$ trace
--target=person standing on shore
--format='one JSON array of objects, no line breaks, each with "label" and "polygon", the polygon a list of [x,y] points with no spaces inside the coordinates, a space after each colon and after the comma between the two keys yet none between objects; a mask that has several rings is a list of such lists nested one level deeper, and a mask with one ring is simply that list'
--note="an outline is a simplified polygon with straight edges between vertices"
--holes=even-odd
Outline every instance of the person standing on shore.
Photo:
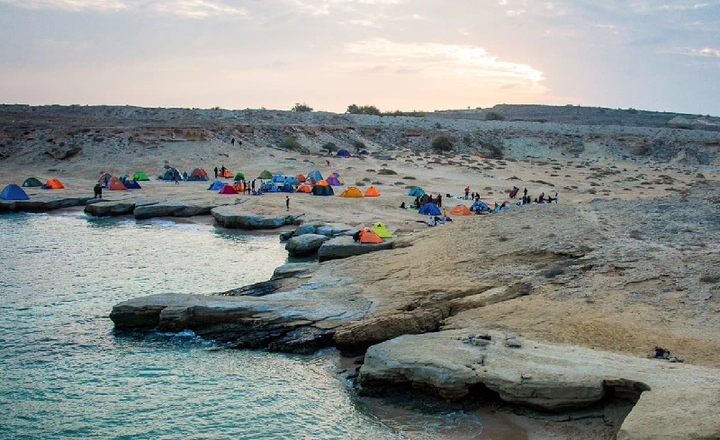
[{"label": "person standing on shore", "polygon": [[465,195],[464,198],[466,201],[469,197],[469,194],[470,190],[469,186],[467,186],[464,191]]},{"label": "person standing on shore", "polygon": [[214,169],[215,178],[217,179],[218,175],[218,168],[216,165]]},{"label": "person standing on shore", "polygon": [[97,199],[102,199],[102,186],[99,181],[94,187],[94,198]]},{"label": "person standing on shore", "polygon": [[286,211],[290,211],[289,210],[290,201],[289,196],[286,196]]}]

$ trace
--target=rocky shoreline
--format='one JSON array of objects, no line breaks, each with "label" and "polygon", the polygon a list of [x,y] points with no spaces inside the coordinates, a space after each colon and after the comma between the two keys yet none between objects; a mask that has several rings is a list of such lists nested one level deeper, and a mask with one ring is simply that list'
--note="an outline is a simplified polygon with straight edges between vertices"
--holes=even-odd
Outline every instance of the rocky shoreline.
[{"label": "rocky shoreline", "polygon": [[[719,438],[714,400],[720,340],[717,336],[720,291],[719,232],[720,204],[720,120],[711,117],[625,110],[530,106],[497,106],[507,120],[484,120],[487,110],[432,112],[421,118],[250,110],[145,109],[132,107],[46,107],[0,106],[0,159],[5,183],[20,183],[29,177],[58,177],[66,186],[60,190],[28,190],[31,203],[0,202],[0,212],[49,211],[77,205],[94,217],[120,215],[140,220],[157,217],[185,221],[212,222],[223,227],[279,233],[290,256],[318,255],[318,263],[280,266],[268,281],[205,296],[164,293],[122,301],[111,311],[117,330],[162,328],[173,332],[187,328],[231,347],[310,353],[325,347],[338,347],[344,354],[365,356],[356,380],[363,392],[372,394],[397,387],[416,388],[444,399],[472,399],[484,393],[518,408],[533,407],[541,419],[572,420],[589,416],[577,413],[609,402],[615,415],[601,415],[611,427],[586,427],[561,438]],[[141,189],[105,192],[102,202],[88,198],[100,172],[158,175],[170,166],[186,169],[221,166],[250,176],[304,174],[317,169],[340,174],[348,186],[375,186],[382,196],[363,198],[321,197],[292,193],[289,207],[284,196],[221,195],[208,190],[205,182],[144,181]],[[397,208],[412,203],[407,190],[415,185],[442,196],[444,207],[470,203],[457,195],[466,187],[498,203],[516,204],[508,193],[514,186],[535,196],[559,194],[560,203],[523,205],[489,215],[457,216],[441,227],[429,227],[414,210]],[[378,222],[385,224],[394,238],[377,246],[353,243],[351,232]],[[362,143],[371,153],[355,157],[331,157],[329,147],[350,149]],[[666,347],[686,363],[645,358],[655,346]],[[430,145],[441,134],[454,144],[452,153],[436,154]],[[279,146],[290,137],[302,146],[296,150]]]}]

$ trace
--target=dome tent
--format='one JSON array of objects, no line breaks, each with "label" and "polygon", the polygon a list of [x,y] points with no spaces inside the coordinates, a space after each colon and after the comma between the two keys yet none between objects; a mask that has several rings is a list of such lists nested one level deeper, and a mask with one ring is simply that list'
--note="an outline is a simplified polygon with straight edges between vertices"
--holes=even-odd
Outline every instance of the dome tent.
[{"label": "dome tent", "polygon": [[202,168],[194,168],[189,175],[187,180],[190,181],[208,181],[209,177],[206,171]]},{"label": "dome tent", "polygon": [[359,189],[355,187],[348,187],[348,188],[344,190],[340,195],[339,193],[339,197],[347,197],[362,198],[363,196],[362,192]]},{"label": "dome tent", "polygon": [[15,184],[9,184],[4,188],[0,194],[0,199],[7,200],[29,200],[29,197],[21,187]]},{"label": "dome tent", "polygon": [[421,188],[416,186],[410,189],[407,194],[409,196],[417,197],[425,194],[425,191]]},{"label": "dome tent", "polygon": [[265,170],[256,178],[259,179],[272,179],[273,175],[273,174],[266,170]]},{"label": "dome tent", "polygon": [[369,186],[366,190],[364,194],[365,197],[376,197],[380,196],[380,194],[376,187],[372,186]]},{"label": "dome tent", "polygon": [[36,178],[34,177],[29,177],[23,182],[22,186],[25,187],[40,187],[42,186],[42,182]]},{"label": "dome tent", "polygon": [[219,180],[216,180],[212,182],[208,188],[208,190],[219,190],[223,188],[224,184],[223,182]]},{"label": "dome tent", "polygon": [[150,180],[145,172],[135,172],[133,176],[133,180],[138,181],[148,181]]}]

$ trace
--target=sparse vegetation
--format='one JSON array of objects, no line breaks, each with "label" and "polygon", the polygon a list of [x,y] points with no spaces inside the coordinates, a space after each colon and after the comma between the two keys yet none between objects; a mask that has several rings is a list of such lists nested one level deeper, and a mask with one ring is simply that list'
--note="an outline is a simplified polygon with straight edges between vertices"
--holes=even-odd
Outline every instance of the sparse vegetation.
[{"label": "sparse vegetation", "polygon": [[494,111],[490,111],[485,114],[484,120],[489,121],[500,121],[505,120],[505,116],[502,113]]},{"label": "sparse vegetation", "polygon": [[448,152],[453,151],[454,147],[453,143],[447,136],[443,135],[438,135],[432,142],[432,148],[435,153],[440,154]]},{"label": "sparse vegetation", "polygon": [[338,151],[338,148],[336,144],[332,142],[327,142],[320,147],[321,150],[324,150],[330,153]]},{"label": "sparse vegetation", "polygon": [[287,137],[277,146],[280,148],[286,150],[302,152],[308,150],[302,146],[297,139],[291,137]]},{"label": "sparse vegetation", "polygon": [[303,103],[296,103],[294,107],[292,109],[293,112],[312,112],[314,108],[309,107],[307,104]]}]

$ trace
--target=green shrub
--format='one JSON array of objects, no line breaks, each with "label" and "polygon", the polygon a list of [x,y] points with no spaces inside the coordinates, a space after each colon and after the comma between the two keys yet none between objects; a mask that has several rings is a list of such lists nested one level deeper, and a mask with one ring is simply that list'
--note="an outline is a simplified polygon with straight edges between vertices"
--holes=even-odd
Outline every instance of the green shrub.
[{"label": "green shrub", "polygon": [[353,147],[357,150],[362,150],[366,149],[366,147],[365,143],[359,140],[355,140],[354,142],[353,140]]},{"label": "green shrub", "polygon": [[505,116],[501,113],[494,111],[490,111],[485,114],[485,118],[483,118],[487,121],[498,121],[505,120]]},{"label": "green shrub", "polygon": [[432,148],[434,152],[439,154],[452,151],[455,147],[448,137],[443,135],[438,135],[432,142]]},{"label": "green shrub", "polygon": [[322,149],[320,150],[325,150],[330,153],[334,152],[338,150],[338,147],[332,142],[328,142],[319,147]]},{"label": "green shrub", "polygon": [[292,109],[293,112],[312,112],[314,108],[309,107],[308,105],[304,103],[300,104],[301,103],[296,103],[294,107]]},{"label": "green shrub", "polygon": [[369,106],[359,106],[352,104],[347,108],[346,112],[350,114],[362,114],[382,116],[380,110],[376,107],[371,105]]},{"label": "green shrub", "polygon": [[303,147],[295,138],[291,137],[287,137],[286,139],[281,142],[278,146],[282,149],[294,151],[303,151],[304,149]]}]

